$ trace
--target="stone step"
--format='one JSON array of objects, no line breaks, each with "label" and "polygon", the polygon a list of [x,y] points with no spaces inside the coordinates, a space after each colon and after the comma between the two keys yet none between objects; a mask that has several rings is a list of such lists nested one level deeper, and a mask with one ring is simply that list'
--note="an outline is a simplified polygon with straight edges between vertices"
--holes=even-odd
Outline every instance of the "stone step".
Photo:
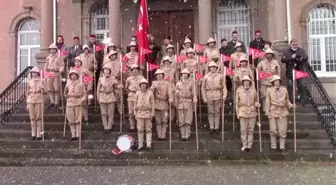
[{"label": "stone step", "polygon": [[[44,121],[47,122],[64,122],[64,115],[60,113],[49,113],[51,114],[46,114],[44,117]],[[317,117],[316,113],[298,113],[300,114],[296,114],[296,120],[299,121],[318,121],[318,117]],[[28,113],[21,114],[17,113],[12,116],[9,121],[16,122],[21,122],[28,121],[30,120],[29,115]],[[101,121],[101,115],[99,114],[89,114],[89,118],[94,121]],[[233,119],[233,114],[231,114],[227,113],[226,115],[225,113],[225,120],[228,121],[232,121]],[[205,114],[201,114],[202,121],[207,121],[208,115],[209,114],[203,113]],[[288,117],[288,121],[293,120],[293,115],[291,112]],[[267,121],[269,119],[265,116],[261,116],[261,120],[263,121]],[[115,118],[117,120],[119,119],[119,115],[117,114],[116,113]],[[197,116],[199,120],[199,115],[197,115]],[[237,117],[235,120],[236,120],[237,123]]]},{"label": "stone step", "polygon": [[[10,148],[17,149],[31,148],[52,149],[78,149],[78,141],[69,141],[65,139],[57,139],[41,141],[31,141],[27,139],[11,139],[1,138],[0,141],[1,146],[6,149]],[[241,147],[241,143],[239,139],[233,140],[228,140],[222,141],[218,139],[206,140],[202,138],[199,141],[199,149],[202,151],[238,151]],[[297,139],[297,149],[302,150],[333,150],[334,148],[330,140],[324,139]],[[82,149],[108,149],[110,150],[116,146],[116,140],[82,140]],[[172,150],[196,150],[196,140],[184,141],[172,140]],[[159,141],[153,140],[152,147],[156,150],[165,150],[169,149],[169,141]],[[294,149],[294,139],[287,139],[286,144],[286,148],[290,150]],[[266,139],[262,141],[263,149],[267,149],[270,148],[270,141]],[[259,151],[259,140],[255,138],[253,150]]]},{"label": "stone step", "polygon": [[[82,140],[109,140],[112,138],[116,138],[120,135],[119,131],[106,134],[101,131],[83,131],[82,136]],[[297,139],[324,139],[328,140],[329,138],[324,130],[300,130],[298,129],[296,133]],[[6,138],[25,138],[30,137],[30,130],[0,130],[1,137]],[[199,138],[207,140],[210,139],[221,139],[221,132],[218,136],[217,134],[209,135],[209,132],[207,130],[199,129],[198,134]],[[45,133],[45,139],[54,139],[63,138],[63,131],[52,131]],[[238,131],[234,132],[230,131],[225,131],[224,133],[225,139],[240,139],[240,132]],[[172,140],[179,140],[180,136],[180,132],[175,129],[172,133]],[[261,137],[264,139],[269,138],[269,130],[261,130]],[[294,134],[293,130],[288,130],[287,134],[287,138],[294,138]],[[127,134],[132,136],[136,138],[138,133],[124,132],[121,134]],[[191,138],[189,139],[193,139],[196,137],[195,130],[192,130]],[[70,132],[68,126],[66,132],[66,137],[70,137]],[[255,130],[254,134],[255,138],[259,138],[258,130]],[[156,132],[157,131],[153,130],[153,138],[156,138]],[[169,137],[169,131],[166,136]]]},{"label": "stone step", "polygon": [[[324,130],[324,129],[321,124],[316,121],[307,122],[303,121],[297,121],[296,124],[297,129],[301,129],[302,130],[306,129],[317,130]],[[19,129],[30,130],[31,127],[29,122],[8,122],[1,126],[0,128],[5,129],[14,129],[12,130]],[[64,124],[64,122],[45,122],[44,125],[45,131],[59,131],[63,130]],[[90,122],[87,126],[84,122],[83,125],[83,130],[89,130],[87,131],[94,130],[103,130],[103,126],[102,123],[97,121],[98,122]],[[261,124],[261,129],[264,130],[269,130],[269,122],[267,121],[262,121]],[[116,118],[113,126],[113,130],[118,131],[120,130],[120,122]],[[225,125],[225,130],[230,131],[233,129],[233,123],[231,122],[227,122],[223,125]],[[208,129],[209,127],[208,123],[204,122],[200,123],[199,124],[199,128],[202,129]],[[129,121],[127,120],[122,124],[123,130],[125,130],[129,128]],[[291,130],[293,129],[294,125],[293,121],[290,120],[288,124],[288,129]],[[177,124],[176,123],[172,123],[172,129],[174,130],[178,130]],[[239,130],[240,128],[240,124],[237,122],[234,129]],[[153,130],[155,130],[155,122],[153,122]]]}]

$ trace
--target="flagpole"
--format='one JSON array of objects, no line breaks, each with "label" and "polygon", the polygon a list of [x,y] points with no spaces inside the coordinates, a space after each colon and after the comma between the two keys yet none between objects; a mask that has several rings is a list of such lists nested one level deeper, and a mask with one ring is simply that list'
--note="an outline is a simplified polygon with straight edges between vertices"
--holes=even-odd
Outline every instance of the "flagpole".
[{"label": "flagpole", "polygon": [[232,113],[233,117],[233,133],[235,130],[235,101],[236,87],[236,83],[233,79],[233,97],[232,95],[233,99],[233,102],[232,100],[233,104],[232,106],[233,108],[233,115]]},{"label": "flagpole", "polygon": [[[42,117],[41,119],[42,125],[42,129],[41,129],[43,134],[42,137],[43,142],[44,140],[44,98],[43,93],[44,89],[42,90],[41,91],[41,95],[42,99],[41,108],[42,106],[41,113]],[[41,78],[41,82],[43,86],[42,75],[42,69],[40,73]]]},{"label": "flagpole", "polygon": [[[199,109],[199,121],[201,125],[202,123],[202,117],[201,117],[202,115],[201,110],[202,112],[201,105],[201,90],[199,87],[198,91],[199,93],[198,97],[199,95],[199,101],[198,103],[199,107],[198,105]],[[202,70],[199,64],[198,65],[200,74],[202,74],[201,70]],[[197,54],[197,64],[199,61],[199,57]],[[197,110],[198,109],[195,109],[195,113]],[[195,79],[195,75],[194,73],[194,77]],[[197,117],[194,118],[197,119]]]},{"label": "flagpole", "polygon": [[[259,105],[257,110],[258,112],[258,120],[259,122],[257,123],[258,127],[259,134],[259,138],[260,152],[262,152],[262,147],[261,132],[261,120],[260,111],[260,107]],[[257,101],[260,105],[260,96],[259,92],[260,94],[259,85],[259,76],[258,69],[256,68],[257,84]]]},{"label": "flagpole", "polygon": [[61,91],[60,95],[61,99],[62,113],[65,114],[64,109],[64,105],[63,100],[64,102],[63,97],[63,93],[62,80],[61,73],[59,77],[60,79],[60,87],[61,85],[60,89]]},{"label": "flagpole", "polygon": [[[96,89],[96,74],[95,67],[97,64],[96,58],[95,55],[96,50],[95,52],[96,48],[95,50],[95,45],[93,45],[93,50],[94,64],[94,71],[93,69],[94,76],[94,81],[93,79],[94,83],[93,81],[94,85],[94,88],[92,89]],[[95,107],[97,106],[97,97],[95,95],[94,90],[93,92]]]},{"label": "flagpole", "polygon": [[[224,125],[225,121],[224,119],[225,109],[224,105],[225,107],[225,101],[223,97],[222,102],[222,141],[224,141]],[[225,69],[221,72],[223,72],[223,77],[224,75],[223,81],[224,79],[224,84],[226,87],[226,71]],[[223,94],[222,96],[224,96],[224,91]],[[222,56],[220,57],[222,58]],[[220,60],[222,61],[222,59]]]},{"label": "flagpole", "polygon": [[179,54],[179,43],[177,38],[177,48],[175,53],[175,57],[176,69],[176,78],[179,82],[180,72],[179,73],[180,70],[181,65],[178,63],[178,58],[177,57]]},{"label": "flagpole", "polygon": [[[121,108],[120,115],[120,133],[122,133],[122,129],[123,115],[123,88],[121,88],[120,91],[121,95],[120,96],[120,110]],[[122,53],[120,50],[120,71],[121,76],[120,79],[121,77],[120,82],[122,86],[123,83],[122,82],[123,77],[122,72],[123,74],[122,58]]]},{"label": "flagpole", "polygon": [[[173,149],[172,148],[172,142],[171,144],[172,139],[172,135],[171,130],[172,130],[171,119],[171,103],[167,102],[169,103],[169,150]],[[171,77],[169,80],[169,84],[171,85]]]},{"label": "flagpole", "polygon": [[80,116],[80,127],[79,142],[79,149],[80,151],[82,147],[81,144],[82,136],[81,138],[82,132],[82,111],[83,107],[84,106],[80,105],[80,114],[79,112]]},{"label": "flagpole", "polygon": [[[294,105],[294,110],[293,108],[294,114],[294,152],[298,151],[297,150],[296,134],[296,109]],[[293,80],[292,78],[293,82],[293,92],[292,90],[293,94],[293,103],[295,106],[296,102],[295,104],[296,100],[295,95],[296,94],[295,90],[296,92],[295,86],[296,88],[296,82],[294,74],[294,69],[292,73],[293,77],[292,76]]]},{"label": "flagpole", "polygon": [[[196,104],[197,103],[192,103],[194,104],[195,112],[195,122],[196,138],[196,142],[197,152],[199,149],[199,145],[198,130],[197,116],[197,112],[196,109],[197,111]],[[195,71],[193,71],[193,82],[194,90],[194,94],[193,98],[196,94],[195,85]]]}]

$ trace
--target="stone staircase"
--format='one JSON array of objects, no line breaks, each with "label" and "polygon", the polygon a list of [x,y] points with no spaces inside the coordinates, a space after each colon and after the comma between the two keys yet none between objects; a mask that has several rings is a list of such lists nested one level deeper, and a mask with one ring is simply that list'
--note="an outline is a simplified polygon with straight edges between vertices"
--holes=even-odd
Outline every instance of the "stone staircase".
[{"label": "stone staircase", "polygon": [[[45,121],[45,141],[30,141],[30,129],[29,116],[23,103],[11,117],[9,122],[0,127],[0,166],[5,165],[38,165],[42,166],[47,165],[133,165],[156,164],[191,164],[208,163],[212,161],[226,160],[243,161],[251,160],[256,161],[280,160],[283,161],[316,161],[320,160],[327,161],[331,161],[335,160],[335,149],[323,128],[318,121],[316,114],[311,107],[297,107],[297,152],[294,151],[293,113],[289,117],[287,144],[286,143],[287,153],[282,153],[278,152],[274,153],[270,152],[269,127],[268,122],[266,117],[262,115],[261,128],[261,133],[263,152],[260,152],[258,127],[255,128],[254,146],[251,152],[240,152],[241,148],[239,126],[238,120],[235,121],[235,127],[233,132],[232,110],[229,106],[225,112],[225,121],[224,132],[225,140],[221,142],[221,134],[217,135],[209,135],[206,110],[205,106],[201,105],[202,112],[201,117],[201,121],[198,119],[199,143],[199,151],[196,150],[195,126],[192,127],[192,135],[189,141],[179,141],[179,130],[176,124],[172,122],[172,151],[169,150],[169,141],[159,141],[156,139],[155,124],[153,130],[153,151],[149,152],[140,152],[134,151],[115,156],[111,154],[111,150],[115,147],[117,138],[120,134],[119,116],[116,112],[114,127],[112,132],[108,134],[103,133],[103,127],[101,123],[99,107],[89,107],[89,112],[91,123],[88,125],[83,124],[82,143],[82,150],[78,150],[78,141],[67,141],[70,136],[68,124],[65,138],[63,138],[63,130],[64,116],[60,110],[45,110],[44,123]],[[131,135],[136,139],[136,133],[129,133],[126,131],[128,127],[128,119],[123,124],[123,134]]]}]

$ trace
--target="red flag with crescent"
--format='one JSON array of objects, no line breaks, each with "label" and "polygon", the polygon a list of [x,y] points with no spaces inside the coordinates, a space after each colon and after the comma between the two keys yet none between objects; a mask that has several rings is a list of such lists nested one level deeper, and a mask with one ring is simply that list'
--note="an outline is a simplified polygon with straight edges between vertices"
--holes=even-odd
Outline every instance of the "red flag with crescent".
[{"label": "red flag with crescent", "polygon": [[159,68],[159,66],[151,63],[147,63],[147,70],[150,71],[154,70]]},{"label": "red flag with crescent", "polygon": [[184,55],[180,55],[178,56],[177,57],[177,63],[181,63],[182,62],[186,59],[188,58]]},{"label": "red flag with crescent", "polygon": [[52,72],[41,71],[41,79],[43,80],[50,77],[54,77],[56,75]]},{"label": "red flag with crescent", "polygon": [[86,84],[91,82],[92,80],[93,82],[93,78],[91,76],[83,75],[81,77],[81,83]]},{"label": "red flag with crescent", "polygon": [[100,51],[104,49],[104,45],[94,45],[94,51],[96,52]]},{"label": "red flag with crescent", "polygon": [[200,44],[194,44],[194,49],[196,52],[200,52],[204,50],[205,48],[205,46]]},{"label": "red flag with crescent", "polygon": [[273,76],[273,74],[265,72],[258,70],[257,71],[257,80],[263,80],[269,77]]},{"label": "red flag with crescent", "polygon": [[195,72],[195,80],[199,80],[203,78],[203,75],[200,73],[196,71]]},{"label": "red flag with crescent", "polygon": [[60,52],[60,56],[64,56],[68,55],[68,52],[65,50],[61,50]]},{"label": "red flag with crescent", "polygon": [[221,54],[223,64],[224,63],[230,61],[231,57],[227,55]]},{"label": "red flag with crescent", "polygon": [[227,67],[224,67],[225,72],[225,76],[234,75],[234,74],[233,70]]},{"label": "red flag with crescent", "polygon": [[293,80],[297,80],[303,78],[305,78],[309,76],[309,73],[302,71],[297,70],[293,70]]}]

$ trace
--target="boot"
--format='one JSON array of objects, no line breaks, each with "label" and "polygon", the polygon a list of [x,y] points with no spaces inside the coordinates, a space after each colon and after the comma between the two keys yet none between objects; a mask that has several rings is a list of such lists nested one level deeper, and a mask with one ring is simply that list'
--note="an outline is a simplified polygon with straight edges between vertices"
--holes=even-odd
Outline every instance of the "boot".
[{"label": "boot", "polygon": [[166,138],[166,134],[168,126],[168,124],[167,123],[163,123],[162,126],[162,130],[161,137],[164,141]]},{"label": "boot", "polygon": [[110,130],[112,130],[112,128],[114,121],[114,116],[109,116],[108,119],[107,129]]},{"label": "boot", "polygon": [[138,132],[138,150],[143,150],[144,137],[144,133],[142,132]]},{"label": "boot", "polygon": [[80,123],[77,123],[75,127],[76,127],[76,138],[79,138],[81,134],[81,132]]},{"label": "boot", "polygon": [[276,136],[274,135],[270,135],[271,145],[271,149],[272,149],[276,150],[277,146],[276,140]]},{"label": "boot", "polygon": [[280,137],[279,141],[280,139],[280,150],[284,150],[285,148],[285,140],[287,139],[283,138]]},{"label": "boot", "polygon": [[38,122],[37,120],[36,133],[37,138],[41,138],[41,132],[42,124],[40,120]]},{"label": "boot", "polygon": [[156,125],[157,135],[158,139],[161,140],[162,140],[162,127],[161,123],[157,123]]},{"label": "boot", "polygon": [[147,149],[151,149],[152,139],[152,133],[151,132],[147,132],[146,135],[146,143]]},{"label": "boot", "polygon": [[107,129],[108,125],[107,121],[108,123],[107,116],[108,115],[102,115],[102,123],[105,131]]}]

